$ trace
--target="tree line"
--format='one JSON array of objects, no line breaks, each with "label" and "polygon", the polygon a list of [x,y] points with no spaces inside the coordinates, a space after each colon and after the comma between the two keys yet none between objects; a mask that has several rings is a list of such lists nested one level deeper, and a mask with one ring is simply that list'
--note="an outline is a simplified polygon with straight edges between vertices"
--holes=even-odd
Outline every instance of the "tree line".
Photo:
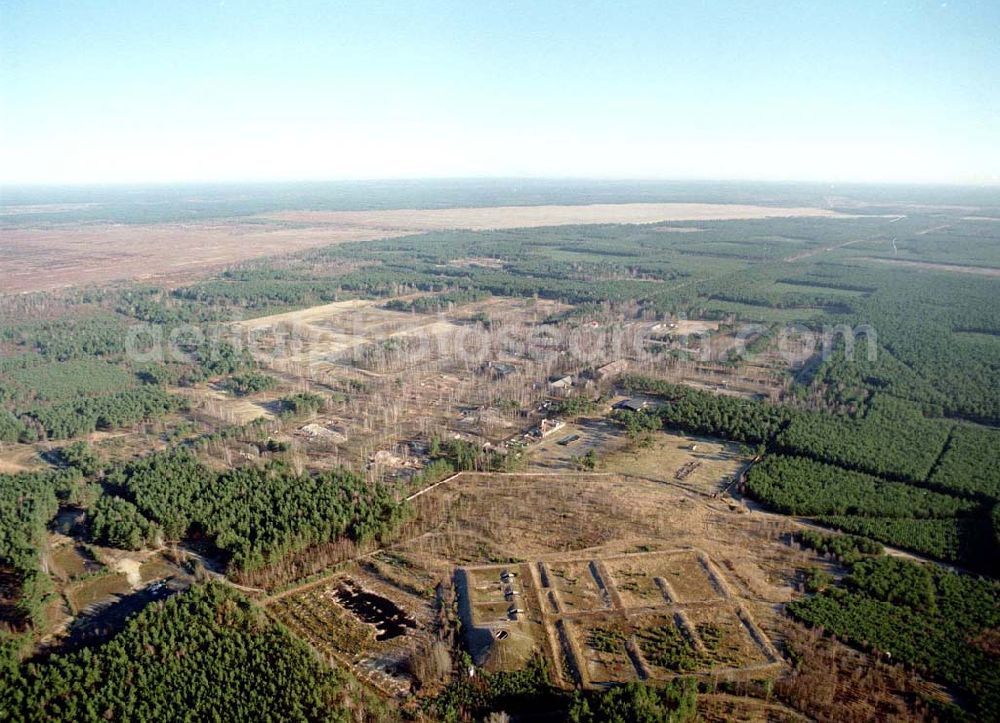
[{"label": "tree line", "polygon": [[714,394],[640,375],[625,375],[618,384],[629,393],[641,393],[661,397],[664,403],[658,406],[653,413],[657,414],[665,427],[680,429],[697,434],[721,437],[737,441],[755,443],[765,443],[771,440],[786,426],[797,412],[789,408],[764,402]]},{"label": "tree line", "polygon": [[291,553],[346,536],[356,541],[368,541],[389,532],[400,520],[405,511],[385,484],[367,482],[362,476],[343,468],[311,475],[297,472],[282,460],[218,473],[204,466],[184,447],[138,459],[110,472],[105,480],[149,519],[159,524],[168,540],[197,534],[211,541],[224,554],[233,570],[254,571]]},{"label": "tree line", "polygon": [[784,514],[813,516],[832,515],[856,515],[874,517],[916,518],[949,518],[982,514],[982,506],[979,502],[927,490],[910,484],[893,482],[808,459],[771,454],[750,468],[745,485],[752,496]]}]

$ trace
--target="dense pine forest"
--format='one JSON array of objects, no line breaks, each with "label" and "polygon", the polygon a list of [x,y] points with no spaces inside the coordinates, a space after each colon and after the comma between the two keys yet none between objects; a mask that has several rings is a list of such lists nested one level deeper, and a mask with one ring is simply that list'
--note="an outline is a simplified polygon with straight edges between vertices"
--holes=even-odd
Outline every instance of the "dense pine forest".
[{"label": "dense pine forest", "polygon": [[365,711],[362,720],[380,720],[381,703],[344,674],[325,665],[302,643],[230,588],[217,583],[195,588],[150,607],[132,619],[125,630],[100,647],[65,655],[58,654],[14,669],[6,668],[0,682],[0,707],[3,719],[27,721],[64,721],[216,719],[286,721],[357,721],[358,711]]},{"label": "dense pine forest", "polygon": [[363,543],[391,531],[405,513],[386,486],[368,484],[363,477],[343,469],[313,475],[297,473],[280,462],[217,473],[204,466],[186,448],[164,453],[152,455],[114,470],[106,477],[108,485],[123,492],[138,511],[161,526],[168,539],[182,539],[196,530],[220,549],[234,570],[248,572],[308,547],[345,537]]},{"label": "dense pine forest", "polygon": [[881,556],[855,562],[842,585],[829,588],[818,595],[790,603],[789,613],[810,625],[821,626],[830,633],[850,640],[876,655],[916,667],[959,687],[965,697],[963,702],[978,720],[993,720],[1000,713],[1000,662],[990,650],[990,636],[1000,622],[1000,586],[997,582],[950,574],[904,560]]}]

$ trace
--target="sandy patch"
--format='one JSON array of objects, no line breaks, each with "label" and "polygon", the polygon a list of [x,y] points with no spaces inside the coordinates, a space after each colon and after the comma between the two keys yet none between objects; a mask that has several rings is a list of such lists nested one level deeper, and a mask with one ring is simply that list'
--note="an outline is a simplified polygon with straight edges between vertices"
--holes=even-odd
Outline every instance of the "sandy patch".
[{"label": "sandy patch", "polygon": [[139,561],[131,558],[123,557],[115,562],[113,568],[115,571],[124,575],[129,585],[134,589],[142,588],[142,577],[140,572],[141,564]]},{"label": "sandy patch", "polygon": [[16,474],[27,470],[28,468],[16,462],[0,458],[0,474]]},{"label": "sandy patch", "polygon": [[256,330],[288,324],[299,324],[308,325],[332,316],[336,316],[353,310],[371,307],[375,307],[376,302],[358,299],[326,304],[295,311],[281,313],[238,322],[235,325],[247,330]]},{"label": "sandy patch", "polygon": [[179,387],[171,389],[171,392],[189,398],[194,404],[195,410],[228,424],[243,425],[260,418],[274,419],[275,415],[264,405],[275,402],[276,397],[238,398],[220,390],[205,386],[197,387]]},{"label": "sandy patch", "polygon": [[719,330],[720,323],[716,321],[705,321],[681,319],[674,322],[657,324],[651,331],[658,334],[668,334],[672,336],[685,336],[695,334],[704,334]]}]

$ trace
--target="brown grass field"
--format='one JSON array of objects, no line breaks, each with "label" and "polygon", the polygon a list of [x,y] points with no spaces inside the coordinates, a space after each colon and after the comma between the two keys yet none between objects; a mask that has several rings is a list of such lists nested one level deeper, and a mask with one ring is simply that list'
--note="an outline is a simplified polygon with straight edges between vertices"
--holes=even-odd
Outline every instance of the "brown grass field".
[{"label": "brown grass field", "polygon": [[826,217],[839,215],[819,208],[771,207],[742,205],[665,203],[659,204],[613,204],[574,206],[540,206],[377,211],[285,212],[249,219],[223,220],[192,224],[121,225],[117,224],[57,225],[4,229],[0,234],[0,293],[21,293],[120,280],[161,278],[170,283],[183,283],[234,262],[339,243],[370,240],[443,229],[487,229],[606,223],[649,223],[686,220],[719,220],[779,217]]},{"label": "brown grass field", "polygon": [[12,474],[41,468],[45,466],[33,446],[9,444],[0,446],[0,474]]},{"label": "brown grass field", "polygon": [[[558,685],[592,687],[639,678],[668,679],[680,672],[656,655],[663,643],[695,648],[689,672],[733,681],[774,674],[784,668],[770,640],[786,624],[774,610],[794,596],[794,581],[808,556],[781,543],[784,523],[736,512],[725,503],[660,482],[615,474],[564,473],[462,474],[416,499],[413,516],[395,544],[342,566],[332,576],[274,596],[267,605],[274,616],[291,625],[319,651],[346,663],[368,680],[367,669],[398,669],[400,660],[423,656],[424,641],[435,638],[468,647],[473,658],[490,670],[515,670],[535,653],[546,657]],[[374,629],[356,626],[326,595],[344,575],[398,604],[416,621],[416,630],[392,641],[377,643]],[[432,603],[439,595],[454,596],[462,622],[455,637],[443,634]],[[384,692],[410,688],[408,674],[399,672],[372,680]],[[611,647],[593,648],[593,637],[598,628],[618,641]],[[514,570],[513,592],[503,590],[501,574]]]}]

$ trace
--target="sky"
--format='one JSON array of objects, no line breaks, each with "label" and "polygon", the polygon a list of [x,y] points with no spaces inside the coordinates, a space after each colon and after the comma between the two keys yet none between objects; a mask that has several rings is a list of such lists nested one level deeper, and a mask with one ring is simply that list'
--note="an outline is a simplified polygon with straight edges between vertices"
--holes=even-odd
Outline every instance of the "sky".
[{"label": "sky", "polygon": [[99,183],[479,177],[555,177],[1000,183],[1000,2],[897,0],[730,1],[662,0],[444,2],[172,0],[64,2],[0,0],[0,183]]}]

